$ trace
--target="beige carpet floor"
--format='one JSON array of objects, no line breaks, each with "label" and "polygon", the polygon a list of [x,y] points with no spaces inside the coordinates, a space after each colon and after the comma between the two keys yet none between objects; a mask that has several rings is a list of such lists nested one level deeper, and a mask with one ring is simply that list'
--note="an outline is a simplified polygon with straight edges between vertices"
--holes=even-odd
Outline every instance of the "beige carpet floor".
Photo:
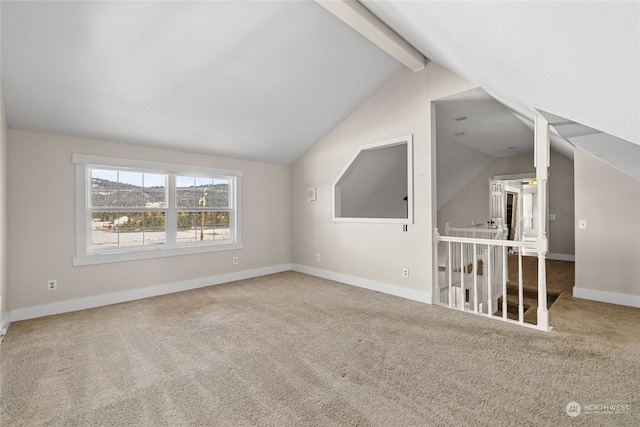
[{"label": "beige carpet floor", "polygon": [[[436,306],[426,305],[293,272],[284,273],[84,311],[13,323],[1,346],[1,426],[255,426],[288,426],[575,425],[640,426],[640,310],[581,300],[562,294],[550,310],[554,331],[544,333]],[[628,410],[583,412],[573,419],[564,410],[571,400],[586,405],[628,405]]]}]

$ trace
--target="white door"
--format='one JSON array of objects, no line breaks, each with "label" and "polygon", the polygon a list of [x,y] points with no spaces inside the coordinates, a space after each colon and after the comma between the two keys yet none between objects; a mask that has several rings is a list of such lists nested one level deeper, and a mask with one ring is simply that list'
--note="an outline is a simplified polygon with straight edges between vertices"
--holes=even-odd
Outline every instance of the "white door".
[{"label": "white door", "polygon": [[506,218],[506,193],[504,183],[502,180],[490,179],[490,218],[493,223],[494,228],[496,227],[500,227],[505,224]]},{"label": "white door", "polygon": [[510,227],[512,236],[514,241],[522,241],[522,206],[523,202],[522,195],[522,182],[519,180],[513,180],[505,183],[505,192],[514,194],[514,200],[512,206],[512,217],[511,224],[506,224]]}]

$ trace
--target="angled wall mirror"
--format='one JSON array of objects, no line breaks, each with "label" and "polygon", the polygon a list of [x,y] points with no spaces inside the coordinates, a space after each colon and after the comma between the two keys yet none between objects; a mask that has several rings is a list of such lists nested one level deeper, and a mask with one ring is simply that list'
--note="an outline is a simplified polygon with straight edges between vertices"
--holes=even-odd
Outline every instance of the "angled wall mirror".
[{"label": "angled wall mirror", "polygon": [[364,222],[409,224],[413,222],[412,165],[412,134],[376,143],[361,146],[334,182],[333,189],[333,220],[339,222]]}]

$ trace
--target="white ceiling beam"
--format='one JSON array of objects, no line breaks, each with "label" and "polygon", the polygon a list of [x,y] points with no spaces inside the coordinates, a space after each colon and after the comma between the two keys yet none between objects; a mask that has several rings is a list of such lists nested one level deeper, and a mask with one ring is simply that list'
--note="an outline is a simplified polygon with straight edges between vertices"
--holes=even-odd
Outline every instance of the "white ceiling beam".
[{"label": "white ceiling beam", "polygon": [[424,56],[395,32],[357,1],[353,0],[316,0],[316,2],[378,46],[414,72],[423,69],[428,61]]}]

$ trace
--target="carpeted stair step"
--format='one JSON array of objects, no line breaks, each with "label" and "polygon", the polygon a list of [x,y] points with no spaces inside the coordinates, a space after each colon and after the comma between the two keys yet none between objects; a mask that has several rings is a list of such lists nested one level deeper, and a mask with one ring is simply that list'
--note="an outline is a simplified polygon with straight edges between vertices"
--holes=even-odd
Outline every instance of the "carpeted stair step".
[{"label": "carpeted stair step", "polygon": [[[523,287],[523,296],[524,322],[532,324],[537,324],[537,314],[538,300],[537,289]],[[518,320],[518,303],[519,305],[518,289],[517,285],[507,283],[507,318],[514,320]],[[551,307],[551,306],[559,296],[557,293],[547,293],[547,307]],[[497,316],[502,316],[502,295],[498,300],[497,311],[493,314]]]},{"label": "carpeted stair step", "polygon": [[[525,308],[524,312],[523,321],[530,324],[537,324],[537,306],[532,306],[528,308]],[[517,306],[513,306],[507,305],[507,318],[509,319],[518,321],[519,317],[518,313]],[[502,317],[502,310],[500,309],[494,313],[494,316]]]},{"label": "carpeted stair step", "polygon": [[[511,307],[514,307],[515,312],[517,313],[517,309],[519,304],[519,300],[518,295],[508,294],[507,297],[507,303],[508,311],[511,311]],[[537,307],[537,298],[523,297],[523,306],[525,310],[531,307]],[[503,298],[502,296],[498,298],[498,308],[502,308],[502,302]]]},{"label": "carpeted stair step", "polygon": [[[538,292],[537,287],[528,286],[524,285],[523,288],[523,297],[533,299],[537,301],[538,296]],[[518,295],[518,284],[508,280],[507,285],[507,295]],[[558,297],[560,293],[557,292],[547,291],[547,296],[548,306],[550,306]]]},{"label": "carpeted stair step", "polygon": [[[519,320],[518,315],[519,298],[517,292],[517,287],[514,291],[507,288],[507,318],[514,320]],[[527,315],[531,312],[535,313],[537,309],[537,294],[534,299],[529,292],[529,296],[525,296],[523,291],[523,298],[524,320],[528,323],[535,323],[537,319],[537,316],[533,316],[533,322],[531,322],[531,315]],[[501,296],[498,301],[497,311],[493,314],[497,316],[502,316],[502,305],[503,297]]]},{"label": "carpeted stair step", "polygon": [[[523,321],[526,323],[533,324],[533,325],[537,324],[537,306],[533,306],[524,311]],[[507,318],[513,320],[518,321],[519,317],[517,312],[512,312],[508,307],[507,314]],[[502,310],[499,310],[494,313],[495,316],[502,317]]]}]

